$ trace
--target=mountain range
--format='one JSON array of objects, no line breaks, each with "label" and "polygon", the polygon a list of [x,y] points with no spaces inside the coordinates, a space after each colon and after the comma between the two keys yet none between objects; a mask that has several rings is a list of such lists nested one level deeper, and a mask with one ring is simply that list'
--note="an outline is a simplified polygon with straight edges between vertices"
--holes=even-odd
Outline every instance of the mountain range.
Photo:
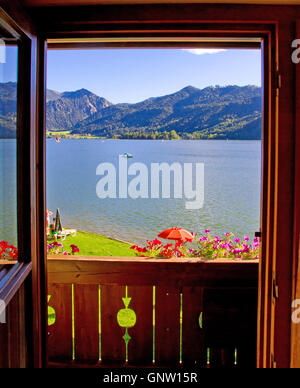
[{"label": "mountain range", "polygon": [[[104,98],[100,97],[85,89],[81,89],[73,92],[59,92],[47,89],[47,133],[57,136],[58,131],[62,137],[72,137],[89,136],[105,138],[118,138],[175,139],[179,138],[188,139],[240,139],[255,140],[261,138],[261,88],[254,86],[238,86],[233,85],[222,87],[207,87],[203,89],[188,86],[174,93],[159,97],[150,98],[138,103],[131,104],[127,103],[113,104]],[[16,83],[0,83],[0,138],[15,137],[16,109]]]}]

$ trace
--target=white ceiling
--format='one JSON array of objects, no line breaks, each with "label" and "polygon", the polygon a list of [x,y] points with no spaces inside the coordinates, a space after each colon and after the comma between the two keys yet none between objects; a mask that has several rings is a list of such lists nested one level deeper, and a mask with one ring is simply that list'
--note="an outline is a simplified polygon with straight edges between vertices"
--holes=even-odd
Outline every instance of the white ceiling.
[{"label": "white ceiling", "polygon": [[55,6],[78,5],[84,5],[107,4],[140,4],[163,3],[221,3],[244,4],[264,4],[287,5],[300,5],[300,0],[23,0],[23,4],[27,6]]}]

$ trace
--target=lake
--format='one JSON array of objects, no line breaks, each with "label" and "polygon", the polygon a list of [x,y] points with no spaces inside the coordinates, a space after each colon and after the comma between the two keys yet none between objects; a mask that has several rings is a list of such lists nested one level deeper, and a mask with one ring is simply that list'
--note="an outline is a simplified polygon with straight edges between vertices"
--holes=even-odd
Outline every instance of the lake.
[{"label": "lake", "polygon": [[8,241],[11,244],[17,245],[17,225],[16,192],[16,140],[10,139],[0,139],[0,180],[1,184],[0,193],[0,240]]},{"label": "lake", "polygon": [[[54,212],[59,207],[63,226],[106,235],[132,242],[140,242],[155,238],[160,231],[172,226],[178,226],[194,232],[199,232],[209,228],[215,234],[219,235],[229,231],[240,237],[246,234],[252,237],[259,228],[260,206],[261,141],[209,141],[193,140],[171,141],[149,140],[119,140],[63,139],[58,143],[53,139],[47,139],[47,207]],[[150,163],[204,163],[204,206],[199,209],[189,210],[185,208],[186,199],[149,199],[113,198],[99,199],[96,193],[96,185],[101,177],[96,175],[96,169],[99,163],[108,162],[118,166],[119,155],[126,152],[131,153],[133,158],[127,159],[128,165],[140,161],[150,168]],[[11,184],[12,180],[6,183]]]},{"label": "lake", "polygon": [[[240,237],[246,234],[252,237],[259,228],[260,202],[261,141],[203,141],[197,140],[181,141],[121,140],[62,139],[59,143],[52,139],[47,139],[47,207],[54,212],[59,207],[63,226],[106,235],[132,242],[143,242],[147,239],[154,239],[160,231],[172,226],[182,227],[190,231],[199,232],[209,227],[214,234],[222,234],[229,231]],[[125,152],[132,153],[133,159],[127,159],[128,166],[139,161],[150,167],[150,163],[204,163],[204,207],[193,211],[185,208],[186,199],[129,199],[99,199],[96,193],[96,185],[101,177],[96,175],[96,169],[99,163],[108,162],[118,166],[119,155]],[[0,140],[0,177],[2,184],[0,192],[1,215],[0,220],[0,238],[16,244],[16,144],[15,140]]]}]

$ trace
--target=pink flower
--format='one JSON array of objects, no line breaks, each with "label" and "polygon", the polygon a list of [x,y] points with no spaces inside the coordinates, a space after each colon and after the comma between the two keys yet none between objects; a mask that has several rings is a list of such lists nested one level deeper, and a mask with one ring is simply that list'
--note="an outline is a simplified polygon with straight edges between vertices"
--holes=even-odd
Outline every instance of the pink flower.
[{"label": "pink flower", "polygon": [[199,241],[208,241],[208,237],[204,236],[200,238]]},{"label": "pink flower", "polygon": [[256,248],[260,246],[260,243],[258,241],[254,241],[253,243],[253,247]]},{"label": "pink flower", "polygon": [[207,229],[203,232],[207,234],[211,232],[209,231],[211,230]]},{"label": "pink flower", "polygon": [[240,238],[238,238],[234,239],[235,242],[238,243],[241,241]]},{"label": "pink flower", "polygon": [[249,241],[249,237],[246,235],[245,234],[244,239],[245,241]]}]

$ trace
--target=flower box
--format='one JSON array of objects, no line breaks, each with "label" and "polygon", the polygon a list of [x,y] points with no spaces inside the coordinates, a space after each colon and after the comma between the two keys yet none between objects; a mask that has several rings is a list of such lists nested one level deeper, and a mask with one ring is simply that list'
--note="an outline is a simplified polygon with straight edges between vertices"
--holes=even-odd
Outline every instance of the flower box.
[{"label": "flower box", "polygon": [[0,265],[10,265],[8,264],[13,265],[15,264],[19,261],[15,260],[10,260],[0,259]]}]

